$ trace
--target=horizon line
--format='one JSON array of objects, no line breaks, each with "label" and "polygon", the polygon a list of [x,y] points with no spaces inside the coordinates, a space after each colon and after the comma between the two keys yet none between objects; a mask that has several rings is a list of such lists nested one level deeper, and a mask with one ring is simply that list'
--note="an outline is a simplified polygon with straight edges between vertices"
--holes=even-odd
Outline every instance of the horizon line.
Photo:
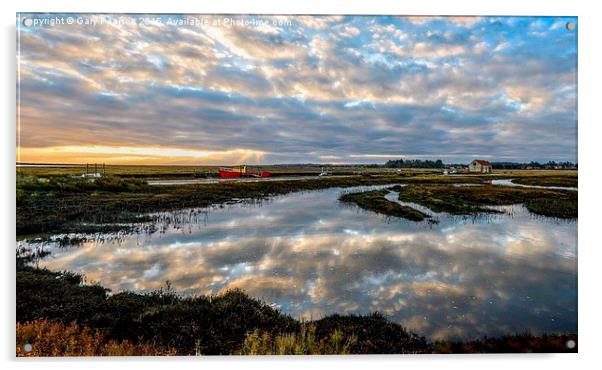
[{"label": "horizon line", "polygon": [[[377,165],[382,166],[387,163],[347,163],[325,162],[306,162],[262,164],[237,163],[233,164],[172,164],[149,163],[141,164],[119,164],[103,162],[54,163],[44,162],[20,162],[16,161],[16,166],[30,165],[35,166],[83,166],[93,164],[109,166],[156,166],[167,167],[171,166],[194,167],[224,167],[244,165],[251,166],[322,166],[326,165],[335,166],[372,166]],[[578,161],[562,160],[555,160],[539,161],[535,160],[525,161],[494,161],[488,160],[488,162],[493,163],[522,164],[528,164],[533,163],[546,164],[551,162],[558,163],[569,163],[577,165]],[[428,161],[435,162],[440,159],[409,159],[403,161],[420,161],[424,162]],[[445,162],[441,160],[445,164],[464,164],[464,161],[459,161]],[[467,164],[473,161],[471,159]]]}]

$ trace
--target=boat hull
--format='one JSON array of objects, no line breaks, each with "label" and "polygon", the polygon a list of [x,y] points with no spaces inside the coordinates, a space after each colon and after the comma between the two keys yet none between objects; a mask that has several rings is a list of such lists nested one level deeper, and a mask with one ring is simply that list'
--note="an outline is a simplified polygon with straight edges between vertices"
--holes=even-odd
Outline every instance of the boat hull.
[{"label": "boat hull", "polygon": [[255,172],[249,172],[248,171],[247,176],[256,177],[269,177],[270,175],[271,174],[267,171],[257,171]]},{"label": "boat hull", "polygon": [[241,173],[237,171],[225,170],[221,170],[220,168],[219,173],[219,177],[222,178],[239,178],[241,177]]},{"label": "boat hull", "polygon": [[224,169],[220,169],[219,172],[219,177],[221,178],[225,178],[230,179],[230,178],[253,177],[259,177],[263,178],[271,176],[269,171],[249,171],[242,173],[244,172],[234,170]]}]

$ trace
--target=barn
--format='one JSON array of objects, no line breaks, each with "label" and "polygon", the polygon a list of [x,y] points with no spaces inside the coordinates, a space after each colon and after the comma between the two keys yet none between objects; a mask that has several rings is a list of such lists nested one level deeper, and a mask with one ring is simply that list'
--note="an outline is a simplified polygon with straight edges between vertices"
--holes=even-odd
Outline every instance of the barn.
[{"label": "barn", "polygon": [[492,171],[492,164],[487,161],[483,160],[475,159],[468,165],[469,172],[474,173],[491,173]]}]

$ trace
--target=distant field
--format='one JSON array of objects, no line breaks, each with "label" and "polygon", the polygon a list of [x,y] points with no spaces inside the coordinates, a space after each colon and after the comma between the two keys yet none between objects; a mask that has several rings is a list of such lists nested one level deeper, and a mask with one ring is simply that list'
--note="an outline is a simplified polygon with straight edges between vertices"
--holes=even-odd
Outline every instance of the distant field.
[{"label": "distant field", "polygon": [[[129,177],[167,179],[172,178],[188,178],[217,176],[219,166],[139,166],[117,165],[106,165],[105,170],[107,176]],[[269,171],[275,176],[300,175],[318,175],[323,169],[337,175],[370,174],[389,174],[398,173],[397,169],[389,168],[374,168],[350,165],[350,166],[268,166],[259,166],[263,169]],[[80,175],[85,173],[85,166],[67,165],[63,167],[54,166],[17,167],[16,171],[18,175],[47,177],[73,175]],[[494,170],[492,175],[506,175],[510,177],[534,177],[547,176],[562,177],[566,176],[577,177],[577,170]],[[399,171],[406,174],[441,174],[441,169],[418,169],[404,168]],[[89,166],[89,172],[94,172],[94,166]],[[102,172],[102,166],[97,167],[98,172]]]},{"label": "distant field", "polygon": [[[206,177],[217,176],[219,168],[224,166],[137,166],[115,165],[106,165],[105,170],[107,175],[122,177],[159,178],[183,178]],[[298,175],[317,175],[324,170],[339,175],[396,173],[396,169],[386,168],[370,168],[359,166],[326,166],[322,167],[318,166],[257,166],[270,172],[275,176]],[[51,166],[17,167],[17,173],[21,175],[25,175],[45,177],[71,175],[80,175],[85,173],[85,165],[76,167],[71,165],[63,167]],[[432,173],[440,173],[441,171],[434,169],[404,169],[403,172]],[[94,166],[89,166],[89,172],[94,172]],[[102,166],[98,166],[97,171],[102,172]]]},{"label": "distant field", "polygon": [[[137,166],[115,165],[105,165],[106,175],[110,175],[124,177],[191,177],[198,176],[213,172],[217,173],[219,167],[199,166]],[[61,167],[53,166],[17,167],[17,173],[22,175],[47,176],[80,175],[86,172],[86,166],[70,166]],[[94,166],[89,167],[89,172],[94,172]],[[97,171],[102,173],[102,166],[98,166]]]},{"label": "distant field", "polygon": [[560,170],[534,169],[528,170],[524,169],[513,170],[515,169],[500,169],[498,170],[493,170],[493,174],[506,174],[510,176],[515,176],[519,177],[528,176],[577,176],[578,170]]}]

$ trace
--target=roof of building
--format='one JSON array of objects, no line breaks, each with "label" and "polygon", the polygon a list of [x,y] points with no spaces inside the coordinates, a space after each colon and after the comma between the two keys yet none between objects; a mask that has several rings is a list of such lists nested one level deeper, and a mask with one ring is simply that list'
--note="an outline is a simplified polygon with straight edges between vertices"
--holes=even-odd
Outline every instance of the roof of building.
[{"label": "roof of building", "polygon": [[476,162],[482,165],[492,166],[490,165],[492,164],[488,162],[488,161],[477,159],[472,162]]}]

